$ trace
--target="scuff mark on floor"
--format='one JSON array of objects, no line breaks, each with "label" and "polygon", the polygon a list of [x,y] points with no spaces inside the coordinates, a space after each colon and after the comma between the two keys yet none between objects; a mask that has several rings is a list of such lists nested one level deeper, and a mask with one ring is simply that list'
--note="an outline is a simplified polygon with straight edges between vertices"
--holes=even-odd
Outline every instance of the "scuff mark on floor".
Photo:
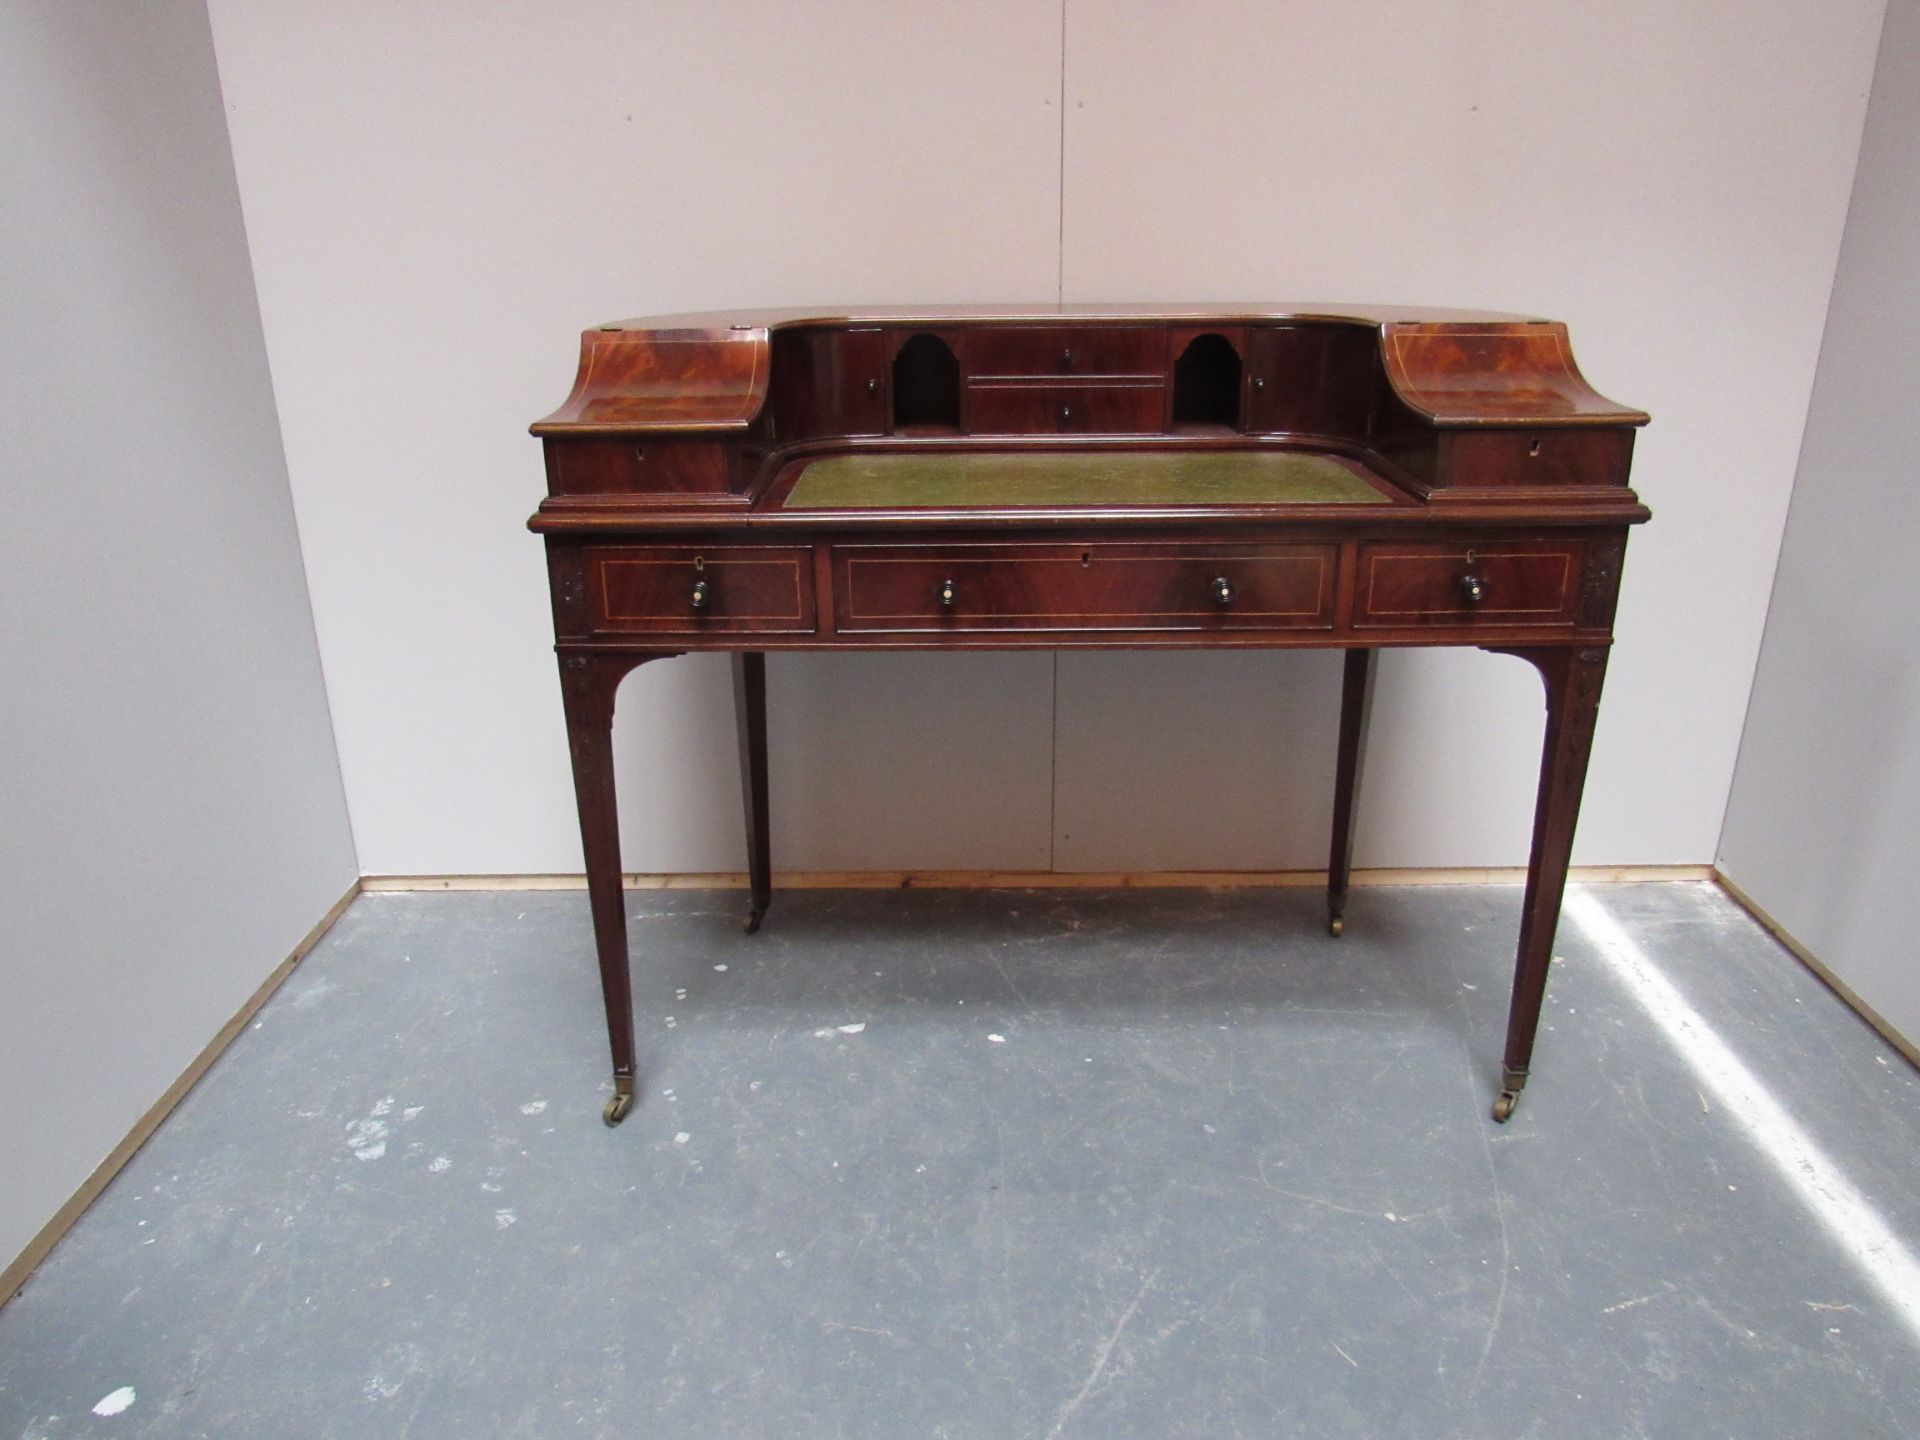
[{"label": "scuff mark on floor", "polygon": [[1161,1267],[1156,1267],[1144,1277],[1135,1295],[1098,1351],[1091,1370],[1077,1393],[1064,1404],[1045,1440],[1056,1440],[1100,1381],[1107,1369],[1114,1350],[1161,1272]]}]

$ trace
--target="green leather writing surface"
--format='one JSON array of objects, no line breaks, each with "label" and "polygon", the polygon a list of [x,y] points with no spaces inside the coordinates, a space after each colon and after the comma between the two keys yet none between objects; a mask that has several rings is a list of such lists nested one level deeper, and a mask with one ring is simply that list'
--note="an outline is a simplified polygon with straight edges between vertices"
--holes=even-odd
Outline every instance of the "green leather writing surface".
[{"label": "green leather writing surface", "polygon": [[784,509],[941,508],[1102,505],[1129,506],[1332,504],[1387,504],[1387,498],[1345,462],[1330,456],[1294,451],[1083,452],[1055,453],[877,453],[833,456],[809,463],[784,501]]}]

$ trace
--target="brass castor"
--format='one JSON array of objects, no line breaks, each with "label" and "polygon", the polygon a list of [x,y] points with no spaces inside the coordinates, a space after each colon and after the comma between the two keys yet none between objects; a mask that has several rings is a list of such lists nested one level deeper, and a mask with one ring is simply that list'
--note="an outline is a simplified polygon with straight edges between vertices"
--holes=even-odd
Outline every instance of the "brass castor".
[{"label": "brass castor", "polygon": [[627,1117],[633,1105],[634,1097],[631,1092],[617,1093],[606,1102],[602,1114],[603,1122],[609,1127],[616,1127]]},{"label": "brass castor", "polygon": [[751,935],[757,933],[760,928],[766,912],[766,908],[763,906],[752,908],[743,925],[744,934]]},{"label": "brass castor", "polygon": [[1340,916],[1334,916],[1329,919],[1328,928],[1329,933],[1334,939],[1342,936],[1344,929],[1344,918]]},{"label": "brass castor", "polygon": [[1502,1089],[1492,1106],[1492,1118],[1499,1123],[1504,1123],[1510,1118],[1517,1106],[1520,1091],[1524,1089],[1528,1074],[1526,1069],[1502,1068]]}]

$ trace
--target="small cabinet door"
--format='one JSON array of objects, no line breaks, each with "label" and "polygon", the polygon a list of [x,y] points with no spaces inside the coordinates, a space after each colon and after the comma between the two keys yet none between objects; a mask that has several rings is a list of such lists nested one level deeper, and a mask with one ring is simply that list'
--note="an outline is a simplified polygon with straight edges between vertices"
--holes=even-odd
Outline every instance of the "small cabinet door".
[{"label": "small cabinet door", "polygon": [[835,362],[831,367],[836,389],[829,412],[841,415],[846,435],[879,435],[885,432],[887,417],[887,371],[882,332],[877,328],[846,331],[834,338]]},{"label": "small cabinet door", "polygon": [[1249,334],[1245,401],[1246,429],[1253,433],[1288,433],[1335,436],[1358,439],[1364,435],[1376,335],[1365,328],[1329,325],[1294,324],[1255,327]]}]

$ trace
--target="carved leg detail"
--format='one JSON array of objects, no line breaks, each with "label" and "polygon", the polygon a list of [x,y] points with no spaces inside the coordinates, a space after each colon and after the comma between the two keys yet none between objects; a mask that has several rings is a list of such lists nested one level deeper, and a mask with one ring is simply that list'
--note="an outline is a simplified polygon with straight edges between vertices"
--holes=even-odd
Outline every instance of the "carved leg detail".
[{"label": "carved leg detail", "polygon": [[1505,1121],[1513,1112],[1527,1078],[1541,1011],[1608,654],[1604,647],[1519,649],[1507,651],[1533,663],[1545,681],[1547,716],[1530,860],[1526,885],[1502,1075],[1503,1088],[1492,1113],[1495,1120]]},{"label": "carved leg detail", "polygon": [[617,1125],[631,1109],[635,1093],[635,1044],[611,738],[615,690],[627,671],[655,656],[571,654],[562,656],[560,670],[592,918],[611,1052],[615,1095],[602,1112],[607,1125]]},{"label": "carved leg detail", "polygon": [[1331,846],[1328,870],[1327,901],[1330,933],[1337,938],[1343,933],[1345,906],[1349,884],[1353,833],[1371,703],[1371,685],[1376,652],[1370,649],[1354,649],[1346,651],[1341,710]]},{"label": "carved leg detail", "polygon": [[765,666],[764,653],[742,652],[732,656],[741,780],[747,834],[750,905],[744,928],[747,934],[756,933],[771,902],[771,885]]}]

